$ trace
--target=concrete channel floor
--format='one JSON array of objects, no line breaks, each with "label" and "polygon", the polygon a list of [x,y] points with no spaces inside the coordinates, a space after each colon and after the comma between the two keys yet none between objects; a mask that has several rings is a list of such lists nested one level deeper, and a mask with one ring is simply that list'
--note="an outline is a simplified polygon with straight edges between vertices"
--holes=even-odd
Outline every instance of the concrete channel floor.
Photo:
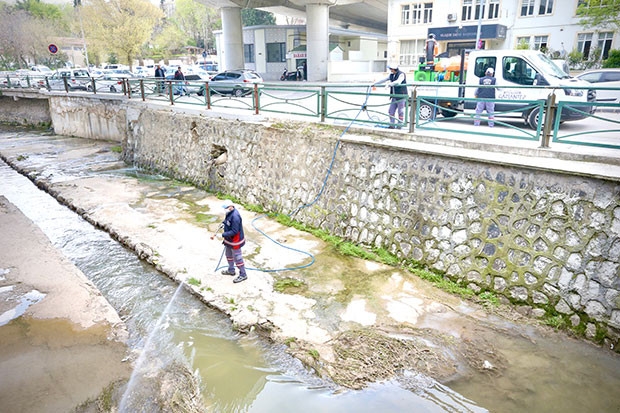
[{"label": "concrete channel floor", "polygon": [[5,198],[0,196],[0,330],[0,409],[4,412],[21,412],[68,411],[88,399],[95,399],[104,387],[117,380],[129,379],[131,365],[122,361],[128,355],[125,343],[127,332],[118,314],[89,280],[53,246],[41,230],[37,227]]},{"label": "concrete channel floor", "polygon": [[[209,240],[223,218],[222,200],[193,187],[170,182],[163,186],[156,181],[115,173],[105,172],[127,168],[111,150],[115,143],[49,136],[16,133],[10,136],[5,133],[0,146],[0,156],[15,169],[29,176],[41,187],[98,227],[102,228],[171,278],[183,283],[210,306],[227,314],[240,331],[258,330],[277,342],[288,342],[292,353],[321,373],[338,379],[339,374],[351,367],[338,358],[338,350],[350,337],[342,337],[347,334],[362,336],[362,332],[375,331],[386,339],[398,337],[414,340],[432,357],[422,355],[410,366],[440,381],[492,371],[508,375],[508,370],[520,368],[515,349],[503,349],[500,344],[522,340],[531,343],[543,337],[554,337],[562,341],[573,340],[541,327],[532,327],[533,321],[508,308],[492,311],[450,295],[400,269],[357,259],[337,256],[328,245],[310,235],[281,225],[238,206],[244,220],[247,242],[244,251],[247,267],[273,269],[298,266],[307,262],[307,256],[286,250],[258,232],[255,226],[283,245],[313,254],[317,262],[303,270],[271,272],[250,270],[248,280],[239,284],[232,284],[232,277],[220,274],[216,267],[222,264],[222,247],[219,241]],[[356,377],[358,384],[389,378],[385,374],[396,374],[401,367],[392,366],[379,372],[351,371],[347,378]],[[305,285],[301,294],[279,293],[274,288],[275,281],[289,278],[300,281]],[[27,225],[5,233],[4,242],[8,245],[29,245],[33,241],[23,237],[22,231],[33,231]],[[35,316],[46,303],[45,299],[27,309],[26,315]],[[26,262],[15,258],[13,267],[21,269]],[[43,279],[31,284],[46,290]],[[62,312],[55,315],[61,319],[69,316]]]}]

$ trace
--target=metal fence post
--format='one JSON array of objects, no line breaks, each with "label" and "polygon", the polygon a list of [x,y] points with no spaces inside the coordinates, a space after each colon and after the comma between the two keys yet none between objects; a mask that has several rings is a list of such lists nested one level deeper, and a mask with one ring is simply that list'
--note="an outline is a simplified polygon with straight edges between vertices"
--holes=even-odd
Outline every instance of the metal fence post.
[{"label": "metal fence post", "polygon": [[205,86],[205,95],[206,99],[207,109],[211,110],[211,94],[209,86],[209,85],[208,81]]},{"label": "metal fence post", "polygon": [[140,89],[142,100],[145,101],[145,94],[144,83],[144,79],[141,79],[139,80],[140,84]]},{"label": "metal fence post", "polygon": [[259,105],[258,88],[258,84],[256,83],[254,83],[253,100],[254,107],[255,111],[255,114],[258,115],[259,113]]},{"label": "metal fence post", "polygon": [[96,87],[96,83],[95,79],[91,77],[91,82],[93,94],[96,94],[97,92]]},{"label": "metal fence post", "polygon": [[69,89],[67,77],[63,77],[63,81],[66,94],[67,93],[69,92]]},{"label": "metal fence post", "polygon": [[555,92],[556,91],[552,90],[547,99],[545,104],[544,117],[544,125],[543,130],[541,136],[541,148],[548,148],[551,139],[552,129],[556,114],[557,109]]},{"label": "metal fence post", "polygon": [[415,129],[415,112],[417,93],[417,89],[415,86],[413,90],[411,93],[409,98],[410,100],[410,109],[409,107],[410,114],[409,133],[413,133]]},{"label": "metal fence post", "polygon": [[325,120],[327,108],[326,109],[327,103],[327,97],[325,89],[325,86],[321,86],[320,91],[320,103],[321,101],[320,108],[320,122],[325,122]]},{"label": "metal fence post", "polygon": [[169,97],[171,105],[174,105],[174,94],[173,90],[172,81],[168,81],[168,85]]}]

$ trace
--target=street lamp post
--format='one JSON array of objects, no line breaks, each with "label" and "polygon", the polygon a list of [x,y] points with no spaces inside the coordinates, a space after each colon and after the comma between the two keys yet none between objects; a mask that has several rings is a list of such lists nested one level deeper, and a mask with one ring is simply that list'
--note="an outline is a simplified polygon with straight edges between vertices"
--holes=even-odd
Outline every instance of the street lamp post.
[{"label": "street lamp post", "polygon": [[481,48],[481,44],[480,40],[481,34],[481,28],[482,18],[484,11],[485,4],[485,0],[479,0],[480,2],[480,10],[478,20],[477,32],[475,49],[478,50]]}]

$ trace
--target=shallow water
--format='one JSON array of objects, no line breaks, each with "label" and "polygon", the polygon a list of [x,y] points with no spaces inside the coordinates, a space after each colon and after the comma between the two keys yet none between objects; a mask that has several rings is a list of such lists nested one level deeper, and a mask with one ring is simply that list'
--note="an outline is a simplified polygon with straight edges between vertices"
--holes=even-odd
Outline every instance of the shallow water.
[{"label": "shallow water", "polygon": [[[362,391],[335,392],[332,386],[309,372],[296,360],[287,355],[282,347],[270,345],[256,336],[236,334],[226,316],[208,308],[192,295],[182,290],[172,304],[171,299],[178,286],[149,265],[143,263],[130,251],[37,188],[28,180],[0,161],[0,194],[4,196],[40,227],[56,247],[60,249],[99,289],[126,322],[130,334],[129,345],[133,348],[141,348],[166,307],[171,304],[156,338],[159,359],[180,359],[198,374],[204,387],[203,394],[210,411],[233,412],[334,412],[339,411],[374,412],[392,412],[413,411],[422,412],[469,411],[482,412],[486,411],[447,388],[429,379],[424,379],[424,389],[415,392],[404,389],[400,384],[390,382],[373,385]],[[414,377],[415,386],[420,388],[420,379]],[[152,368],[165,368],[166,361]]]},{"label": "shallow water", "polygon": [[[540,335],[538,331],[516,330],[508,321],[501,335],[485,331],[487,341],[496,343],[512,365],[502,374],[473,374],[444,386],[425,378],[412,375],[410,384],[406,381],[376,384],[363,391],[334,392],[330,385],[304,369],[296,360],[286,355],[283,348],[271,345],[252,335],[240,335],[233,331],[227,317],[208,308],[183,290],[170,308],[161,331],[157,335],[157,349],[171,359],[180,359],[197,372],[204,386],[203,396],[212,411],[285,412],[377,411],[456,412],[481,411],[506,412],[540,411],[549,412],[620,412],[620,357],[584,342],[558,334]],[[177,289],[176,284],[139,260],[105,233],[97,230],[44,193],[0,161],[0,191],[42,229],[47,235],[98,287],[128,325],[131,347],[140,349]],[[169,197],[177,197],[187,193],[164,179],[152,177],[153,192]],[[70,150],[93,150],[93,157],[115,157],[97,152],[96,146],[82,140],[54,137]],[[69,180],[72,175],[84,175],[85,165],[76,163],[54,172],[53,179],[59,181]],[[350,285],[346,294],[363,294],[366,289],[380,288],[381,280]],[[4,142],[0,133],[0,149],[6,145],[23,145],[26,154],[29,138],[34,142],[41,138],[27,133],[19,141]],[[322,308],[320,299],[316,312],[332,313],[338,303],[332,300]],[[326,296],[342,290],[345,278],[341,285],[313,284],[324,286]],[[145,177],[133,169],[119,169],[114,174]],[[314,274],[311,266],[306,274],[320,279],[326,274]],[[29,162],[36,164],[38,155],[29,155]],[[334,268],[347,265],[334,258]],[[90,159],[89,164],[98,165],[100,161]],[[431,327],[433,320],[430,316],[425,322]]]}]

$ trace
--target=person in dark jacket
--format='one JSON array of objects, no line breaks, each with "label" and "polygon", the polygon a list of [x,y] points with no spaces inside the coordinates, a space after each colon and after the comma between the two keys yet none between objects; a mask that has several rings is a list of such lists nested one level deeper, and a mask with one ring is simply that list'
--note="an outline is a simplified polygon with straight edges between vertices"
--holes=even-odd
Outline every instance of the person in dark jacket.
[{"label": "person in dark jacket", "polygon": [[438,54],[438,43],[433,33],[431,33],[425,43],[425,54],[426,64],[435,64],[435,58]]},{"label": "person in dark jacket", "polygon": [[154,75],[157,81],[157,93],[161,94],[162,93],[163,93],[164,88],[164,84],[163,80],[165,77],[165,72],[163,68],[161,68],[161,65],[157,64],[156,66],[155,73]]},{"label": "person in dark jacket", "polygon": [[[494,112],[495,102],[490,99],[495,99],[495,88],[485,87],[476,89],[475,97],[482,99],[489,99],[491,100],[478,101],[476,104],[476,113],[474,123],[475,127],[480,125],[480,118],[483,111],[486,110],[488,118],[488,127],[494,127]],[[479,83],[480,85],[491,86],[496,84],[496,79],[494,76],[494,69],[490,67],[486,69],[484,77],[480,78]]]},{"label": "person in dark jacket", "polygon": [[178,94],[182,96],[186,94],[186,90],[184,86],[185,82],[185,76],[183,72],[182,71],[181,66],[178,66],[178,68],[174,75],[174,79],[176,84],[177,84],[176,89],[176,93],[174,94]]},{"label": "person in dark jacket", "polygon": [[[373,86],[384,84],[390,87],[390,100],[391,102],[388,111],[390,122],[390,129],[398,128],[399,129],[403,126],[404,116],[404,108],[408,94],[406,76],[404,72],[400,71],[397,64],[392,64],[388,66],[390,73],[388,77],[373,84]],[[397,110],[398,112],[398,122],[396,125],[397,119],[395,116]]]},{"label": "person in dark jacket", "polygon": [[238,211],[230,201],[226,201],[222,207],[227,211],[223,224],[223,231],[222,235],[225,248],[225,253],[228,264],[228,269],[221,271],[223,275],[235,276],[235,265],[239,270],[239,275],[232,282],[237,283],[247,280],[247,276],[241,249],[245,244],[244,232],[243,230],[242,219]]}]

